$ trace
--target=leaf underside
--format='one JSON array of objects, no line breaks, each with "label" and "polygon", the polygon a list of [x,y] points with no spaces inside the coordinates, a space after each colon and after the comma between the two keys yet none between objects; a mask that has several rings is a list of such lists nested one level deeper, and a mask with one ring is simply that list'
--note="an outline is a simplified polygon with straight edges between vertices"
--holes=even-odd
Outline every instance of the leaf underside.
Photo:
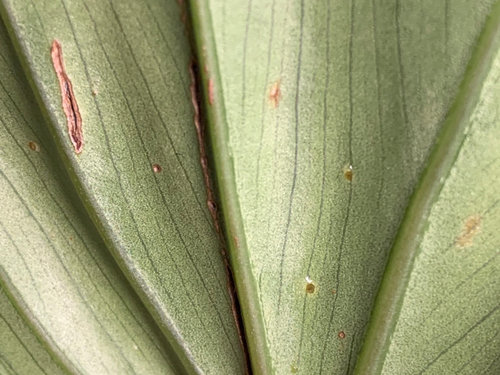
[{"label": "leaf underside", "polygon": [[[0,192],[3,209],[0,219],[0,373],[35,374],[138,374],[173,373],[234,374],[246,372],[245,356],[237,330],[220,240],[209,211],[195,123],[195,90],[190,70],[193,60],[189,33],[195,41],[206,125],[219,201],[254,374],[324,373],[397,374],[435,373],[492,374],[499,372],[499,265],[500,187],[499,52],[499,2],[495,0],[466,1],[294,0],[190,1],[188,9],[173,0],[59,0],[22,1],[2,0],[0,8],[5,25],[0,28]],[[81,153],[68,133],[68,123],[76,119],[81,114],[83,135]],[[55,67],[51,49],[55,39],[61,45],[61,65]]]},{"label": "leaf underside", "polygon": [[353,370],[393,239],[440,127],[463,79],[466,66],[494,1],[469,2],[463,1],[382,2],[378,1],[267,1],[251,0],[241,3],[212,0],[192,2],[208,101],[207,106],[216,167],[231,245],[237,287],[247,328],[249,345],[256,373],[347,373]]}]

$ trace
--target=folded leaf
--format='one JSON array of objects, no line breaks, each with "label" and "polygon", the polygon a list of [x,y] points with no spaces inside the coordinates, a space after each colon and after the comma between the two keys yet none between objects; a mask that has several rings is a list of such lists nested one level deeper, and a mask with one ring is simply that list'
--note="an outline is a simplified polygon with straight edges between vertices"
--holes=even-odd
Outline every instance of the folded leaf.
[{"label": "folded leaf", "polygon": [[[189,68],[191,54],[177,1],[47,1],[25,2],[3,0],[3,13],[40,105],[46,116],[69,174],[94,223],[109,249],[153,316],[186,370],[192,373],[240,373],[244,371],[244,362],[227,288],[226,273],[220,256],[220,245],[208,212],[191,102]],[[81,117],[81,138],[78,128]]]}]

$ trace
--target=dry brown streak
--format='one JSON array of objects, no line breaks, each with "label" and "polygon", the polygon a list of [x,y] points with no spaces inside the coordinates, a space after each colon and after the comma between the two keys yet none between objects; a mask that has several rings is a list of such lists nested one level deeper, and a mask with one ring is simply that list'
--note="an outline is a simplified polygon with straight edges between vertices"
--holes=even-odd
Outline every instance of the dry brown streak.
[{"label": "dry brown streak", "polygon": [[68,132],[71,142],[73,145],[75,153],[80,154],[83,148],[83,143],[82,120],[73,90],[72,84],[65,70],[62,55],[62,48],[60,43],[55,39],[52,44],[51,51],[52,62],[58,79],[62,97],[62,105],[67,121]]}]

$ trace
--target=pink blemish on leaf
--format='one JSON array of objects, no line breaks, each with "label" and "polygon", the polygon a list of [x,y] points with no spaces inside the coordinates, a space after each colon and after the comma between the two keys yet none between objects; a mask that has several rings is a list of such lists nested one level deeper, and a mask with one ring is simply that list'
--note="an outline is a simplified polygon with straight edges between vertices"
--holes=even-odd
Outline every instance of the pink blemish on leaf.
[{"label": "pink blemish on leaf", "polygon": [[68,133],[76,154],[82,153],[83,145],[82,120],[73,90],[72,84],[66,73],[62,56],[62,48],[60,44],[57,40],[54,40],[52,44],[51,51],[52,62],[58,79],[62,97],[62,105],[67,121]]},{"label": "pink blemish on leaf", "polygon": [[162,167],[158,164],[153,164],[152,167],[154,173],[160,173],[162,171]]},{"label": "pink blemish on leaf", "polygon": [[273,108],[277,108],[279,104],[280,98],[281,100],[281,95],[280,80],[277,80],[271,87],[269,93],[269,99]]}]

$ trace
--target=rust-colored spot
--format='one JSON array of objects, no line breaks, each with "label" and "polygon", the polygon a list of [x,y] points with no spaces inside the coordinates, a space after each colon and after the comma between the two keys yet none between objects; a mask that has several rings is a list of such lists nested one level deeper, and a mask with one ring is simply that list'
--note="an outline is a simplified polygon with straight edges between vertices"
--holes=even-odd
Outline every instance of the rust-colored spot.
[{"label": "rust-colored spot", "polygon": [[40,147],[39,146],[36,142],[30,141],[28,144],[29,148],[33,151],[38,152],[40,151]]},{"label": "rust-colored spot", "polygon": [[280,80],[277,80],[271,87],[269,93],[269,99],[273,108],[276,108],[279,104],[281,97]]},{"label": "rust-colored spot", "polygon": [[233,235],[233,240],[236,248],[239,248],[239,241],[238,237],[234,236]]},{"label": "rust-colored spot", "polygon": [[162,171],[162,167],[158,164],[153,164],[152,167],[154,173],[160,173]]},{"label": "rust-colored spot", "polygon": [[338,292],[334,289],[333,288],[331,292],[332,294],[333,295],[334,295]]},{"label": "rust-colored spot", "polygon": [[57,40],[54,40],[52,44],[51,53],[52,61],[56,74],[58,78],[62,97],[62,105],[66,116],[69,136],[74,147],[75,153],[79,154],[82,151],[83,143],[82,122],[78,107],[71,82],[65,71],[62,55],[62,48],[60,44]]},{"label": "rust-colored spot", "polygon": [[463,247],[470,246],[474,237],[478,233],[480,229],[481,217],[479,214],[474,214],[467,218],[463,228],[460,236],[456,240],[456,245]]},{"label": "rust-colored spot", "polygon": [[346,335],[344,331],[340,331],[338,334],[338,336],[340,339],[344,339],[346,336]]},{"label": "rust-colored spot", "polygon": [[310,283],[309,283],[307,284],[306,285],[306,292],[310,294],[314,293],[315,289],[315,288],[314,284]]},{"label": "rust-colored spot", "polygon": [[212,105],[214,102],[214,82],[212,78],[209,78],[208,81],[208,100],[210,105]]},{"label": "rust-colored spot", "polygon": [[353,178],[353,169],[352,165],[349,165],[345,167],[343,171],[345,179],[351,182]]}]

